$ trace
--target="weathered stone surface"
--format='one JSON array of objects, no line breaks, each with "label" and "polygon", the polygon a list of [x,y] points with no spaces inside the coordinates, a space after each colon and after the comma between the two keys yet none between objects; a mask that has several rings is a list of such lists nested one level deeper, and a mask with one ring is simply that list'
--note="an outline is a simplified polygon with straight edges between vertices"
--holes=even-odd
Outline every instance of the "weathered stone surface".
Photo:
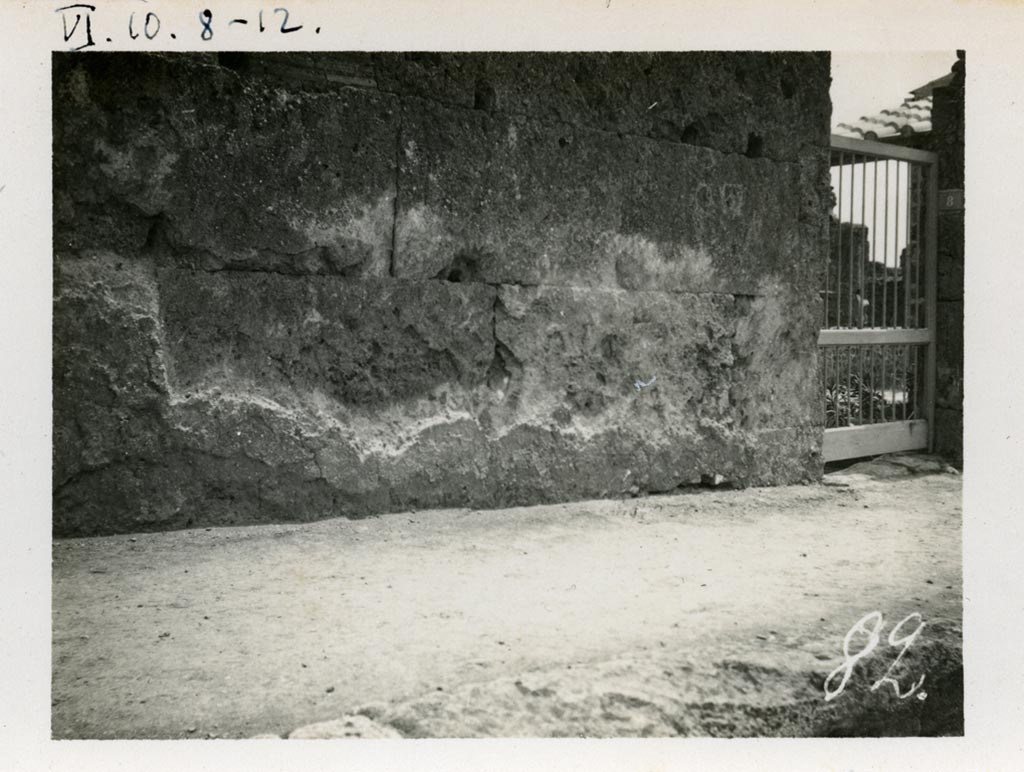
[{"label": "weathered stone surface", "polygon": [[290,91],[321,92],[334,92],[351,87],[376,88],[375,63],[378,55],[365,52],[309,52],[290,51],[286,52],[219,52],[216,59],[220,65],[233,70],[245,78],[256,79]]},{"label": "weathered stone surface", "polygon": [[381,276],[389,271],[395,186],[394,153],[397,128],[394,99],[369,91],[349,91],[337,96],[285,92],[240,79],[229,70],[173,55],[122,55],[106,53],[87,57],[54,56],[54,122],[55,246],[58,250],[113,249],[129,254],[147,247],[164,263],[218,269]]},{"label": "weathered stone surface", "polygon": [[[828,157],[815,111],[828,104],[819,55],[504,55],[185,56],[55,56],[54,530],[77,534],[366,515],[406,507],[504,505],[675,489],[711,478],[738,485],[815,479],[820,473],[815,347],[827,230]],[[659,90],[692,93],[685,111],[674,97],[662,106],[690,124],[710,110],[728,119],[707,135],[665,133],[644,103]],[[770,118],[751,147],[735,148],[761,111]],[[752,88],[765,95],[755,106],[745,95]]]},{"label": "weathered stone surface", "polygon": [[282,394],[287,401],[297,392],[312,396],[315,392],[346,406],[371,408],[422,396],[446,385],[470,387],[484,381],[493,355],[492,322],[495,290],[487,285],[434,282],[353,281],[330,278],[302,278],[238,272],[209,274],[176,271],[160,273],[168,349],[178,386],[185,391],[242,383],[258,384],[265,393]]},{"label": "weathered stone surface", "polygon": [[821,231],[805,232],[805,206],[825,209],[820,170],[810,165],[818,185],[806,179],[808,171],[796,165],[728,155],[669,142],[628,138],[568,127],[549,127],[535,121],[421,104],[406,109],[402,127],[401,186],[396,227],[395,276],[414,278],[447,278],[453,281],[619,287],[632,290],[719,291],[754,294],[766,276],[783,276],[797,287],[817,280]]},{"label": "weathered stone surface", "polygon": [[[148,270],[143,263],[106,258],[68,260],[60,275],[57,349],[68,352],[57,369],[57,452],[58,530],[71,533],[310,519],[341,514],[359,516],[405,507],[500,505],[673,489],[718,474],[734,485],[786,482],[816,478],[820,425],[811,352],[799,340],[814,336],[816,311],[789,304],[782,289],[760,298],[557,287],[490,286],[475,283],[363,281],[225,272],[210,274],[174,269]],[[102,373],[123,382],[125,418],[112,430],[106,410],[114,397],[93,384]],[[96,322],[82,327],[75,299],[94,293]],[[118,317],[118,292],[133,303],[131,326]],[[104,507],[123,514],[123,518],[98,517]]]},{"label": "weathered stone surface", "polygon": [[[79,472],[115,461],[118,456],[157,455],[159,443],[153,431],[146,431],[160,415],[166,397],[164,369],[159,355],[157,298],[144,270],[126,260],[104,255],[91,262],[77,261],[58,266],[54,289],[54,337],[58,344],[53,351],[55,426],[59,433],[55,440],[56,459],[55,480],[61,482]],[[124,449],[115,455],[114,447]]]},{"label": "weathered stone surface", "polygon": [[159,495],[151,499],[145,494],[155,465],[175,453],[164,424],[167,404],[166,378],[160,353],[158,302],[153,283],[142,266],[109,254],[90,261],[73,261],[57,265],[54,290],[54,339],[53,372],[54,425],[53,482],[55,494],[54,528],[58,532],[77,532],[95,527],[105,530],[131,529],[133,523],[164,515]]},{"label": "weathered stone surface", "polygon": [[935,442],[935,451],[959,467],[963,465],[963,409],[953,409],[937,406],[935,412],[936,427]]},{"label": "weathered stone surface", "polygon": [[963,361],[963,302],[944,301],[937,304],[936,311],[936,339],[943,342],[938,351],[936,370],[936,404],[945,408],[962,410],[964,382]]},{"label": "weathered stone surface", "polygon": [[381,54],[375,58],[375,78],[380,88],[403,95],[422,97],[465,108],[526,115],[553,123],[655,138],[711,148],[724,152],[788,159],[800,158],[804,144],[827,145],[830,104],[820,98],[830,83],[828,53],[768,53],[672,52],[616,53],[580,53],[480,54]]},{"label": "weathered stone surface", "polygon": [[[501,287],[495,333],[508,352],[507,357],[522,370],[521,382],[510,398],[537,414],[564,415],[582,432],[587,420],[610,410],[630,412],[610,420],[610,425],[621,426],[649,416],[659,425],[723,425],[755,429],[813,423],[819,420],[812,404],[813,384],[806,384],[816,362],[804,343],[816,330],[816,309],[795,306],[786,292],[766,286],[771,295],[754,300],[728,295],[677,295],[672,293],[611,291],[574,288]],[[637,391],[635,381],[646,383],[657,380]],[[794,391],[803,399],[789,400]]]},{"label": "weathered stone surface", "polygon": [[949,86],[935,89],[933,95],[932,127],[931,148],[940,155],[939,174],[939,188],[964,188],[965,84],[966,66],[964,50],[957,53],[957,62],[950,68],[954,76]]},{"label": "weathered stone surface", "polygon": [[943,213],[938,219],[937,254],[937,300],[963,301],[964,295],[964,212]]},{"label": "weathered stone surface", "polygon": [[[491,420],[514,427],[497,443],[498,467],[514,470],[501,484],[510,487],[507,500],[549,500],[561,486],[577,484],[580,495],[622,494],[636,484],[643,490],[669,490],[717,473],[739,484],[779,478],[752,472],[753,457],[776,455],[776,446],[760,432],[775,426],[801,426],[810,430],[796,455],[811,460],[821,439],[815,439],[820,416],[815,391],[813,353],[802,356],[804,371],[799,376],[793,360],[800,328],[813,330],[813,311],[798,321],[782,312],[779,298],[754,302],[733,297],[552,288],[502,287],[495,332],[512,367],[506,402],[490,411]],[[789,470],[789,482],[814,476],[809,464]],[[791,437],[781,444],[792,449]]]}]

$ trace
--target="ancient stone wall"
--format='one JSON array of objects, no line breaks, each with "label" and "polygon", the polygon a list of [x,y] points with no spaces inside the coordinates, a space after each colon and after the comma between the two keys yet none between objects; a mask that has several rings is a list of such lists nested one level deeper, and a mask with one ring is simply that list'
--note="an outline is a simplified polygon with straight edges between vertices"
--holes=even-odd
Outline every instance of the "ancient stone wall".
[{"label": "ancient stone wall", "polygon": [[828,54],[675,53],[671,54],[388,54],[54,55],[54,532],[64,535],[311,519],[441,506],[491,507],[670,490],[717,475],[737,485],[790,483],[819,477],[822,422],[814,368],[828,225]]},{"label": "ancient stone wall", "polygon": [[[941,210],[938,214],[937,253],[937,280],[935,449],[958,465],[963,463],[963,396],[964,382],[963,359],[964,302],[964,209]],[[964,190],[964,95],[965,61],[964,52],[959,50],[957,63],[953,67],[954,78],[948,87],[935,90],[933,112],[933,150],[939,154],[939,190]]]}]

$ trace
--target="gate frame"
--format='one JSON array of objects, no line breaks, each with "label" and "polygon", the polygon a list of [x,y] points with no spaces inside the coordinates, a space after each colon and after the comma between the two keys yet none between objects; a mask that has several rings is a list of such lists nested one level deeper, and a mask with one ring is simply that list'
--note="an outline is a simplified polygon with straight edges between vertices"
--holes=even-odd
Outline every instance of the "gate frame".
[{"label": "gate frame", "polygon": [[899,451],[925,449],[932,453],[934,448],[936,373],[937,261],[938,155],[932,152],[832,134],[830,138],[830,170],[832,153],[836,151],[873,158],[912,162],[924,166],[926,171],[924,252],[925,328],[848,328],[819,330],[818,346],[861,345],[884,343],[925,344],[924,379],[924,419],[920,419],[824,429],[822,458],[826,462]]}]

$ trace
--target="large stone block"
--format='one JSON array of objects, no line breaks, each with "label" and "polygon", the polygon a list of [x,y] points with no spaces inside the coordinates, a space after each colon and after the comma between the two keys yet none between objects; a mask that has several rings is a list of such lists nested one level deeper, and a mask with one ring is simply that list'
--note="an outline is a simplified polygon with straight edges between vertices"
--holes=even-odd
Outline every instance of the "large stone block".
[{"label": "large stone block", "polygon": [[[822,395],[818,378],[818,353],[817,342],[821,312],[821,299],[780,282],[766,287],[764,295],[750,301],[748,311],[737,320],[734,353],[738,373],[730,392],[730,404],[741,427],[765,431],[794,427],[815,427],[819,432],[823,427]],[[801,440],[798,451],[802,452],[807,445]]]},{"label": "large stone block", "polygon": [[567,127],[554,130],[535,121],[421,104],[407,110],[403,120],[395,264],[395,276],[504,283],[616,287],[628,289],[757,294],[766,276],[783,277],[797,286],[817,286],[822,230],[808,230],[806,207],[818,204],[817,221],[825,210],[820,187],[808,182],[808,171],[797,165],[728,155],[668,142],[628,138]]},{"label": "large stone block", "polygon": [[216,385],[231,391],[232,384],[258,384],[261,390],[289,403],[298,395],[319,393],[341,405],[370,409],[428,394],[446,384],[476,385],[485,381],[493,356],[492,321],[495,290],[485,285],[436,282],[400,282],[372,279],[358,282],[334,277],[294,277],[258,273],[224,272],[212,274],[171,269],[160,272],[167,346],[177,388],[184,392],[202,391]]},{"label": "large stone block", "polygon": [[194,493],[187,505],[194,525],[244,524],[254,522],[308,521],[335,516],[361,517],[388,510],[388,489],[380,483],[375,459],[362,457],[349,432],[336,418],[305,407],[287,407],[266,396],[257,388],[229,393],[217,388],[175,399],[169,419],[182,450],[178,458],[169,460],[172,469],[177,461],[188,464]]},{"label": "large stone block", "polygon": [[343,93],[342,89],[363,88],[462,109],[529,117],[551,127],[573,127],[666,140],[756,157],[798,160],[808,145],[827,147],[829,114],[829,55],[824,52],[518,52],[274,53],[220,54],[219,62],[249,78],[294,91]]},{"label": "large stone block", "polygon": [[240,79],[230,70],[178,55],[99,55],[54,57],[54,111],[55,248],[60,251],[113,248],[129,254],[147,248],[161,263],[291,273],[327,273],[361,276],[387,276],[390,262],[395,182],[396,107],[393,98],[370,91],[347,91],[339,95],[292,93]]},{"label": "large stone block", "polygon": [[793,160],[801,156],[805,145],[827,146],[829,113],[829,55],[825,53],[785,52],[661,52],[627,53],[402,53],[378,55],[375,60],[375,80],[380,89],[464,108],[529,116],[549,125],[557,124],[662,139],[715,149],[724,152]]},{"label": "large stone block", "polygon": [[[816,330],[813,311],[793,313],[784,303],[784,293],[753,302],[731,296],[642,293],[572,288],[529,288],[501,287],[495,332],[509,378],[504,402],[485,411],[483,422],[499,427],[496,468],[516,470],[501,484],[513,484],[523,497],[541,499],[545,484],[552,490],[569,486],[585,496],[627,490],[634,484],[644,490],[667,490],[717,472],[739,483],[771,477],[777,482],[803,478],[808,471],[803,461],[776,475],[756,475],[743,449],[757,433],[782,427],[804,427],[813,432],[821,421],[814,376]],[[771,451],[788,459],[809,453],[812,445],[802,441],[797,449],[781,443]]]},{"label": "large stone block", "polygon": [[54,533],[87,533],[135,530],[154,520],[165,523],[169,514],[166,496],[179,494],[161,476],[164,462],[175,455],[175,443],[166,421],[167,402],[166,373],[162,356],[158,298],[150,267],[107,254],[88,260],[56,262],[53,316],[53,452]]},{"label": "large stone block", "polygon": [[60,263],[56,265],[53,309],[54,485],[61,485],[80,474],[128,459],[154,460],[163,454],[164,435],[163,416],[167,393],[160,341],[158,302],[151,274],[144,266],[106,254],[94,260]]}]

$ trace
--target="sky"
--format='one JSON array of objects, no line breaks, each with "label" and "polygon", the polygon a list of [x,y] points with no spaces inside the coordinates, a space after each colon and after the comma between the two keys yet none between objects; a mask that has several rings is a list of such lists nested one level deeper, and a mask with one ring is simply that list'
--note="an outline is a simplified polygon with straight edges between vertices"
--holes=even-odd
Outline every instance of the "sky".
[{"label": "sky", "polygon": [[910,90],[948,73],[956,60],[956,51],[884,52],[833,51],[831,96],[833,103],[832,128],[841,122],[851,122],[866,114],[873,113],[883,109],[897,107]]}]

